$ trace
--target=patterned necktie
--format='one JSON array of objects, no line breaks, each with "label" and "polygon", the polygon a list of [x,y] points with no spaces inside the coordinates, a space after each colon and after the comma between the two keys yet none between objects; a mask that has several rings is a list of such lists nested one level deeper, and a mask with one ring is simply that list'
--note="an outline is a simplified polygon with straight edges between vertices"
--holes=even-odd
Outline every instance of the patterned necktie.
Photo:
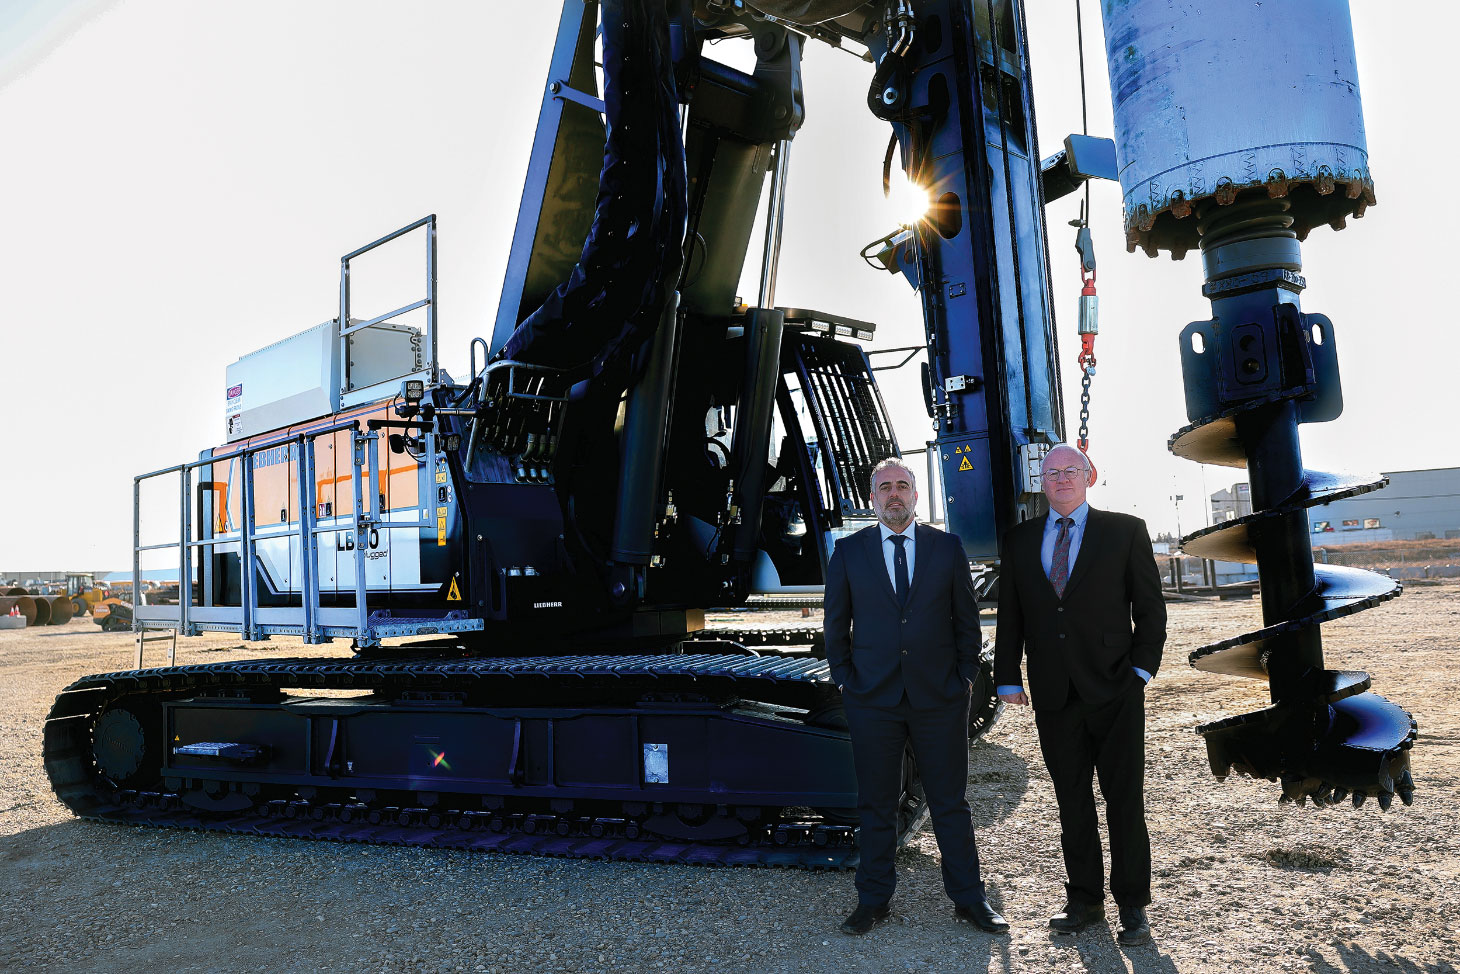
[{"label": "patterned necktie", "polygon": [[893,535],[890,540],[895,544],[894,560],[895,591],[899,604],[906,604],[910,587],[908,567],[905,545],[907,538],[902,535]]},{"label": "patterned necktie", "polygon": [[1069,553],[1073,520],[1067,517],[1062,517],[1057,520],[1059,529],[1052,557],[1049,579],[1057,595],[1062,598],[1069,575]]}]

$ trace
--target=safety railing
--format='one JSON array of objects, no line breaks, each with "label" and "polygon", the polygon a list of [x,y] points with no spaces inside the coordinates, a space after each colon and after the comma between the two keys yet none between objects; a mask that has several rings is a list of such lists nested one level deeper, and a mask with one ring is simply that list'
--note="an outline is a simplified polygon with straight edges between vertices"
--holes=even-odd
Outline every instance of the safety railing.
[{"label": "safety railing", "polygon": [[[355,250],[341,258],[339,297],[338,337],[341,368],[341,392],[351,392],[355,387],[351,372],[352,366],[348,337],[356,332],[384,323],[420,308],[426,308],[426,343],[428,352],[427,385],[434,387],[440,380],[437,349],[436,216],[431,214]],[[352,322],[350,317],[351,301],[351,262],[362,255],[422,227],[426,227],[426,297],[365,321]]]},{"label": "safety railing", "polygon": [[[372,532],[429,529],[434,525],[418,515],[411,521],[386,520],[379,509],[378,432],[361,432],[359,420],[349,420],[244,449],[240,452],[161,469],[134,477],[134,532],[133,591],[141,592],[143,552],[177,548],[179,571],[178,604],[143,605],[138,597],[133,616],[140,652],[147,630],[169,629],[186,636],[206,631],[238,632],[244,640],[260,640],[276,634],[296,635],[312,645],[337,637],[353,638],[359,646],[377,646],[381,637],[481,629],[482,621],[466,618],[464,612],[417,619],[394,618],[387,612],[372,613],[368,597],[367,556]],[[340,517],[331,510],[323,527],[316,501],[316,439],[348,429],[351,446],[351,509],[344,530],[353,531],[353,606],[322,606],[319,572],[319,536],[341,531]],[[193,539],[191,500],[194,469],[237,460],[240,465],[240,514],[236,530],[220,530],[212,536]],[[298,520],[260,533],[255,507],[255,455],[288,446],[297,465]],[[143,482],[171,474],[180,476],[180,540],[144,545],[141,539],[141,494]],[[297,593],[292,576],[287,595],[299,597],[300,605],[260,606],[258,542],[298,537],[300,554]],[[239,605],[216,605],[209,570],[198,571],[199,604],[193,604],[191,565],[194,551],[208,551],[220,545],[239,545],[240,581]]]}]

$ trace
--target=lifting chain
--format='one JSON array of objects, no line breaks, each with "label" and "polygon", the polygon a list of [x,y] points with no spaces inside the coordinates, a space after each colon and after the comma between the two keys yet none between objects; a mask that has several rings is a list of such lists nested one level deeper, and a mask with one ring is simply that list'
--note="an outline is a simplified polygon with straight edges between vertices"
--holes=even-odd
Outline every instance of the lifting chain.
[{"label": "lifting chain", "polygon": [[[1087,356],[1086,351],[1082,351],[1079,361],[1083,368],[1081,380],[1080,413],[1080,422],[1077,441],[1077,445],[1082,452],[1088,453],[1088,430],[1091,377],[1095,371],[1095,357],[1091,351]],[[1089,349],[1088,343],[1085,347]]]},{"label": "lifting chain", "polygon": [[1077,443],[1080,450],[1088,454],[1088,430],[1091,381],[1096,369],[1095,338],[1098,333],[1098,300],[1095,281],[1095,259],[1092,239],[1082,210],[1081,220],[1077,222],[1076,250],[1080,253],[1082,289],[1079,301],[1078,331],[1081,341],[1081,349],[1077,361],[1081,371],[1080,422]]}]

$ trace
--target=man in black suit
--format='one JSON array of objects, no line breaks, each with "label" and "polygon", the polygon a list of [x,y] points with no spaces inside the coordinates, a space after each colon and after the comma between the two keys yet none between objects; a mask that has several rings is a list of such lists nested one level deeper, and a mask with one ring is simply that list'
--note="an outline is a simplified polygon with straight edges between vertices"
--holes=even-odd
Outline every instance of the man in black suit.
[{"label": "man in black suit", "polygon": [[871,479],[874,509],[880,523],[837,541],[829,566],[825,590],[825,646],[832,674],[842,692],[858,781],[861,855],[856,877],[859,904],[840,927],[847,934],[863,934],[889,915],[894,888],[898,806],[903,789],[903,757],[911,741],[942,860],[943,881],[958,918],[995,934],[1007,931],[1008,923],[987,903],[966,796],[969,705],[981,647],[977,605],[966,555],[958,537],[914,522],[915,476],[900,460],[887,459],[874,468]]},{"label": "man in black suit", "polygon": [[1158,669],[1165,637],[1166,610],[1146,525],[1136,517],[1091,509],[1085,499],[1092,471],[1085,454],[1064,444],[1049,451],[1042,464],[1043,489],[1050,502],[1049,516],[1021,522],[1006,533],[1001,549],[995,676],[999,698],[1011,704],[1028,705],[1020,677],[1021,658],[1025,659],[1041,749],[1055,789],[1068,882],[1066,907],[1049,921],[1056,933],[1072,933],[1104,919],[1104,877],[1092,782],[1096,772],[1106,804],[1112,865],[1109,888],[1119,908],[1121,945],[1135,945],[1151,939],[1145,908],[1150,902],[1150,845],[1144,817],[1144,687]]}]

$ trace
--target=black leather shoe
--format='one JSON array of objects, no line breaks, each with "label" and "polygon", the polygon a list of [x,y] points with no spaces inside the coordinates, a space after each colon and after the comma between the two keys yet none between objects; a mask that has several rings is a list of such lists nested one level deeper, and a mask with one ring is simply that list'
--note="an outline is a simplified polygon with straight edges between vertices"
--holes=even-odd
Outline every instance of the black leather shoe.
[{"label": "black leather shoe", "polygon": [[1117,936],[1118,943],[1123,946],[1134,946],[1149,943],[1152,938],[1149,923],[1143,908],[1139,907],[1121,907],[1119,911],[1120,929]]},{"label": "black leather shoe", "polygon": [[1091,904],[1085,905],[1070,901],[1065,906],[1062,911],[1050,919],[1049,925],[1057,934],[1073,934],[1105,919],[1104,904]]},{"label": "black leather shoe", "polygon": [[981,900],[971,905],[956,905],[954,912],[955,918],[973,925],[988,933],[1000,934],[1009,932],[1009,925],[1001,915],[991,907],[987,900]]},{"label": "black leather shoe", "polygon": [[890,907],[886,903],[876,906],[861,904],[847,917],[840,927],[842,932],[851,935],[862,935],[870,931],[874,925],[887,919],[890,914]]}]

